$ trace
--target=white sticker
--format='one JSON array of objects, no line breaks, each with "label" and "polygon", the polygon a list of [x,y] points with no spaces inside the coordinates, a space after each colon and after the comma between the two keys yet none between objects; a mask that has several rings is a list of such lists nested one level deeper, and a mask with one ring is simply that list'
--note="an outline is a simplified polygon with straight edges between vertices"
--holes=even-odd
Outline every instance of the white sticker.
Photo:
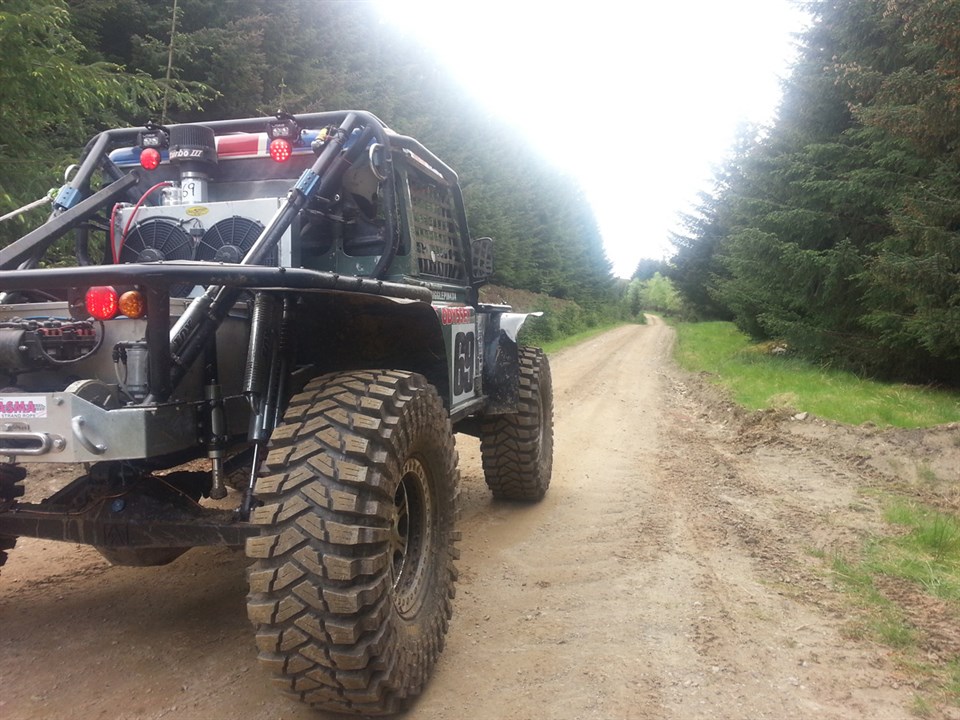
[{"label": "white sticker", "polygon": [[20,397],[0,396],[0,418],[5,419],[22,419],[47,418],[47,407],[44,399],[31,397]]}]

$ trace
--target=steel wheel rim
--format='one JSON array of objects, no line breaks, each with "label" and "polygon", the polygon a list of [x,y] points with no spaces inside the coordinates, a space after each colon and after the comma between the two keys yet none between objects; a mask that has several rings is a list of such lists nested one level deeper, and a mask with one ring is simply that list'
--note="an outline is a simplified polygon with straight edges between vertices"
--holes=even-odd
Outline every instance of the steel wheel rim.
[{"label": "steel wheel rim", "polygon": [[416,457],[407,460],[403,465],[401,479],[394,497],[394,510],[389,541],[394,603],[401,616],[413,616],[420,606],[428,572],[430,549],[433,543],[434,526],[432,501],[429,489],[429,479],[423,463]]}]

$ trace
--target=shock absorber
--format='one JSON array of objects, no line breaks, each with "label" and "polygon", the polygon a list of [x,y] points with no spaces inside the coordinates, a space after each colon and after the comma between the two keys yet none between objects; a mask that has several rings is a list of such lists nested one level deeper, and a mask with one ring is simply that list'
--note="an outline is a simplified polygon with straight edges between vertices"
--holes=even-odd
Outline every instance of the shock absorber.
[{"label": "shock absorber", "polygon": [[207,447],[207,454],[211,461],[211,479],[210,498],[215,499],[222,499],[227,493],[224,481],[224,449],[226,434],[226,424],[221,384],[219,382],[219,370],[215,337],[205,350],[204,363],[204,399],[208,406],[209,418],[209,433]]},{"label": "shock absorber", "polygon": [[280,424],[282,411],[289,391],[290,368],[292,359],[296,357],[295,333],[293,333],[294,317],[293,301],[289,295],[285,295],[283,299],[278,346],[279,350],[279,375],[276,396],[272,404],[273,408],[271,430]]},{"label": "shock absorber", "polygon": [[248,483],[240,510],[241,519],[247,519],[253,504],[253,492],[258,470],[272,427],[271,398],[275,398],[280,375],[279,368],[279,344],[277,336],[277,316],[278,302],[273,296],[263,292],[257,292],[254,296],[247,359],[242,390],[250,405],[251,413],[248,436],[253,445],[253,456]]}]

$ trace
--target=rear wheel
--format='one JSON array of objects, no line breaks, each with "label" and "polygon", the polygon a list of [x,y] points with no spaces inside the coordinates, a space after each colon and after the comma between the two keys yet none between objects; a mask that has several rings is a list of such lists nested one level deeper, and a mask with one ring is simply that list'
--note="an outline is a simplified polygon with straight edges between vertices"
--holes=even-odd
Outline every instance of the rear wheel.
[{"label": "rear wheel", "polygon": [[518,408],[516,413],[488,417],[483,420],[480,433],[482,461],[486,481],[494,496],[501,499],[535,501],[543,498],[549,486],[552,473],[553,435],[553,406],[551,374],[547,357],[540,348],[521,347]]},{"label": "rear wheel", "polygon": [[8,556],[8,551],[12,550],[15,547],[17,538],[10,536],[0,536],[0,566],[4,565]]},{"label": "rear wheel", "polygon": [[330,711],[374,715],[398,712],[422,690],[441,651],[451,612],[455,578],[455,526],[459,485],[456,454],[450,422],[437,392],[422,376],[398,371],[366,371],[329,375],[314,380],[290,402],[283,424],[275,431],[266,464],[267,474],[258,480],[255,493],[263,505],[254,511],[252,521],[262,526],[261,536],[248,540],[247,554],[256,560],[249,574],[248,614],[256,626],[260,662],[272,671],[277,685],[304,702]]},{"label": "rear wheel", "polygon": [[[22,482],[27,474],[25,468],[8,463],[0,463],[0,502],[12,501],[24,494]],[[8,556],[8,552],[16,546],[17,537],[0,535],[0,566],[4,565]]]}]

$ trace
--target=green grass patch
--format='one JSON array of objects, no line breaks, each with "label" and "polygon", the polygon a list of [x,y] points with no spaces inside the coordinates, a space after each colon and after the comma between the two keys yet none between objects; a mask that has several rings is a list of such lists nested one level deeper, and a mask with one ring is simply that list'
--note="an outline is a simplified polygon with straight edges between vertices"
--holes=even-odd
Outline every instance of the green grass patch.
[{"label": "green grass patch", "polygon": [[951,697],[960,699],[960,659],[957,659],[948,664],[947,671],[947,690]]},{"label": "green grass patch", "polygon": [[890,531],[867,539],[857,559],[836,555],[828,558],[836,582],[848,595],[855,610],[847,629],[851,637],[873,639],[894,649],[894,658],[902,670],[917,679],[922,692],[917,697],[921,705],[960,705],[960,645],[943,646],[943,638],[960,636],[960,520],[954,515],[903,498],[888,498],[885,516]]},{"label": "green grass patch", "polygon": [[705,371],[730,390],[735,401],[750,409],[785,408],[810,412],[820,417],[850,424],[870,422],[880,426],[909,427],[926,427],[960,420],[960,393],[917,386],[885,383],[861,378],[852,373],[818,366],[797,358],[774,354],[775,344],[754,344],[730,322],[678,323],[677,359],[681,366],[692,371]]},{"label": "green grass patch", "polygon": [[912,713],[918,717],[923,718],[927,718],[934,717],[934,709],[928,700],[919,695],[915,695],[913,701],[911,708]]},{"label": "green grass patch", "polygon": [[628,323],[620,322],[611,322],[594,327],[578,333],[547,342],[542,343],[541,348],[549,355],[565,348],[573,346],[615,328]]},{"label": "green grass patch", "polygon": [[927,594],[956,603],[960,610],[960,524],[956,516],[923,506],[915,502],[897,501],[890,506],[885,514],[887,521],[906,530],[905,534],[887,540],[877,546],[871,565],[876,572],[910,581],[923,588]]}]

